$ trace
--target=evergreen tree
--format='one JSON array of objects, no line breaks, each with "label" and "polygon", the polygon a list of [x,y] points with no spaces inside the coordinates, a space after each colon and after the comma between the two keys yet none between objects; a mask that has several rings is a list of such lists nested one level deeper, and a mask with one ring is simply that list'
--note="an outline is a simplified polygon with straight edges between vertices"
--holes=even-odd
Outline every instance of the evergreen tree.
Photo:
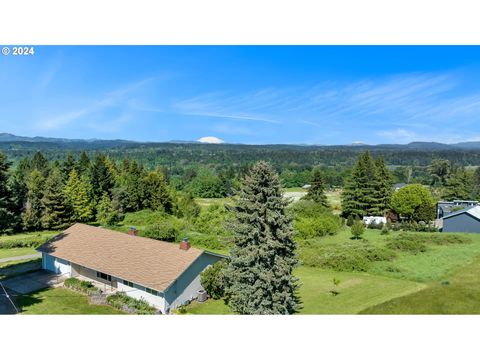
[{"label": "evergreen tree", "polygon": [[76,169],[77,165],[75,160],[71,152],[69,152],[65,160],[62,165],[62,172],[65,180],[67,180],[69,177],[72,171],[72,170]]},{"label": "evergreen tree", "polygon": [[374,191],[375,207],[376,215],[382,216],[390,209],[390,205],[391,199],[393,192],[393,185],[392,176],[385,163],[383,157],[380,157],[375,160],[375,170]]},{"label": "evergreen tree", "polygon": [[346,185],[342,194],[343,217],[348,217],[349,215],[361,217],[369,215],[378,215],[379,211],[375,191],[375,186],[377,170],[374,162],[368,151],[360,155],[353,169],[350,177],[347,181]]},{"label": "evergreen tree", "polygon": [[11,164],[7,161],[7,157],[2,153],[0,151],[0,233],[5,233],[13,231],[16,225],[16,219],[14,209],[13,199],[8,180],[9,180],[9,176],[8,172]]},{"label": "evergreen tree", "polygon": [[467,172],[464,167],[460,167],[453,171],[448,178],[446,187],[445,188],[444,198],[449,201],[456,200],[465,200],[469,199],[472,195],[473,191],[472,184],[472,180]]},{"label": "evergreen tree", "polygon": [[236,203],[230,210],[234,212],[236,219],[231,228],[234,233],[233,246],[230,252],[230,261],[225,275],[228,283],[226,290],[229,305],[233,311],[242,314],[293,314],[299,309],[299,300],[297,296],[298,283],[292,272],[297,263],[295,255],[296,243],[292,240],[293,230],[291,219],[284,213],[288,203],[283,197],[278,176],[268,163],[261,161],[254,165],[249,174],[244,178]]},{"label": "evergreen tree", "polygon": [[77,171],[80,176],[82,176],[86,174],[89,174],[90,170],[91,162],[86,152],[84,150],[81,154],[77,163]]},{"label": "evergreen tree", "polygon": [[157,171],[153,172],[150,172],[145,179],[145,206],[153,210],[163,210],[168,213],[172,213],[172,200],[170,192],[168,186],[162,173]]},{"label": "evergreen tree", "polygon": [[37,170],[41,172],[42,176],[46,177],[48,175],[49,169],[49,165],[48,161],[43,154],[39,151],[37,152],[36,152],[32,159],[31,164],[31,169],[33,170]]},{"label": "evergreen tree", "polygon": [[51,172],[45,183],[45,189],[43,199],[42,197],[43,212],[41,220],[43,227],[47,229],[59,230],[68,227],[72,222],[72,210],[65,195],[64,188],[63,179],[61,171],[59,168],[54,168]]},{"label": "evergreen tree", "polygon": [[111,195],[112,189],[114,185],[114,179],[111,170],[107,164],[107,160],[104,154],[97,154],[94,162],[91,168],[91,172],[90,176],[91,182],[95,197],[97,200],[101,198],[105,192]]},{"label": "evergreen tree", "polygon": [[25,210],[27,199],[28,187],[27,189],[26,179],[30,171],[30,161],[26,158],[21,159],[10,177],[10,187],[12,195],[13,211],[15,215],[15,231],[22,231],[22,215]]},{"label": "evergreen tree", "polygon": [[323,178],[322,173],[319,167],[315,167],[312,173],[312,177],[311,186],[308,190],[307,196],[303,197],[307,200],[311,200],[322,205],[323,206],[328,207],[328,202],[327,198],[325,194],[325,183]]},{"label": "evergreen tree", "polygon": [[477,167],[473,175],[472,188],[473,186],[473,198],[480,201],[480,166],[478,167]]},{"label": "evergreen tree", "polygon": [[451,172],[451,164],[449,160],[441,159],[433,159],[428,169],[428,171],[432,178],[431,184],[434,186],[438,186],[438,185],[442,186],[446,185],[447,179]]},{"label": "evergreen tree", "polygon": [[103,225],[114,225],[119,219],[119,215],[117,211],[113,208],[111,199],[107,192],[103,193],[97,206],[97,214],[96,218],[99,223]]},{"label": "evergreen tree", "polygon": [[87,222],[93,220],[93,211],[94,211],[86,184],[79,178],[77,173],[74,168],[70,173],[69,177],[64,190],[66,199],[71,208],[73,212],[72,221],[77,222]]},{"label": "evergreen tree", "polygon": [[42,200],[45,187],[45,179],[41,173],[41,172],[35,169],[26,177],[27,195],[27,199],[24,212],[22,215],[23,228],[30,231],[40,230],[42,227],[41,219],[43,212],[43,204]]}]

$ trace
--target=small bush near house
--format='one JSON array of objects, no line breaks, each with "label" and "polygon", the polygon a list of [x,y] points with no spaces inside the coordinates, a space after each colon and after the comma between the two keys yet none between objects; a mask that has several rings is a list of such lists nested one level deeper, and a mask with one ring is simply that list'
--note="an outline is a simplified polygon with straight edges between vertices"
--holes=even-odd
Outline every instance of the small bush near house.
[{"label": "small bush near house", "polygon": [[365,225],[362,220],[355,220],[354,224],[351,227],[351,233],[353,238],[356,239],[360,239],[362,236],[365,230]]},{"label": "small bush near house", "polygon": [[329,245],[302,249],[300,255],[300,259],[303,265],[341,271],[367,271],[371,262],[376,261],[387,261],[395,258],[395,252],[389,249],[360,243],[350,244]]},{"label": "small bush near house", "polygon": [[77,279],[72,277],[73,278],[69,278],[64,281],[64,286],[68,288],[88,295],[101,293],[99,292],[102,292],[94,286],[92,282]]},{"label": "small bush near house", "polygon": [[391,249],[396,250],[407,252],[414,254],[416,254],[427,251],[427,247],[425,243],[425,239],[421,237],[410,234],[401,234],[391,239],[387,243],[387,247]]},{"label": "small bush near house", "polygon": [[177,226],[173,223],[169,221],[162,221],[162,222],[148,226],[145,229],[143,233],[146,237],[159,240],[171,242],[175,242],[179,235],[179,230]]},{"label": "small bush near house", "polygon": [[224,272],[227,266],[227,261],[221,260],[210,266],[201,273],[201,283],[203,287],[206,291],[208,295],[214,299],[219,299],[224,296],[225,286],[225,281]]},{"label": "small bush near house", "polygon": [[111,306],[115,308],[126,312],[144,315],[157,313],[157,310],[153,307],[146,301],[142,299],[141,300],[130,297],[123,293],[117,293],[107,297],[107,301]]}]

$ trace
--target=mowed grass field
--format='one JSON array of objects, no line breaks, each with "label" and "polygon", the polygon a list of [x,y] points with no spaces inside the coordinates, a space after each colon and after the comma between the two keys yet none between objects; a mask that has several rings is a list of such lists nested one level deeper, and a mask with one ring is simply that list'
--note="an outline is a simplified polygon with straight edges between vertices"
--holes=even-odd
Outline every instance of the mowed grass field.
[{"label": "mowed grass field", "polygon": [[26,295],[22,295],[16,299],[18,304],[22,311],[20,314],[30,315],[47,314],[68,314],[72,315],[79,314],[123,314],[125,313],[106,305],[97,305],[89,304],[86,296],[75,292],[65,288],[49,288]]},{"label": "mowed grass field", "polygon": [[[299,293],[302,303],[300,314],[355,314],[365,309],[392,299],[419,291],[425,288],[425,285],[409,281],[394,279],[362,273],[343,273],[308,267],[299,267],[294,274],[299,278],[301,285]],[[195,302],[187,307],[187,314],[231,314],[230,309],[225,305],[223,300],[210,300],[202,304]],[[333,288],[333,277],[341,280],[336,290],[340,293],[335,296],[329,291]]]},{"label": "mowed grass field", "polygon": [[[301,284],[299,293],[303,306],[299,313],[304,314],[471,314],[480,313],[480,234],[462,234],[470,239],[470,242],[462,244],[436,245],[429,244],[427,251],[415,254],[400,251],[396,258],[389,261],[373,262],[367,272],[342,272],[311,267],[301,266],[295,271]],[[204,304],[192,303],[186,309],[187,314],[230,314],[230,310],[222,300],[209,300]],[[377,246],[384,246],[390,237],[397,234],[381,235],[380,231],[367,229],[361,241]],[[350,239],[349,229],[344,229],[338,234],[317,239],[324,244],[332,245],[359,241]],[[337,296],[333,296],[330,291],[333,287],[333,278],[340,279]],[[416,236],[429,236],[424,233],[412,233]],[[447,234],[436,233],[435,236],[441,237]]]}]

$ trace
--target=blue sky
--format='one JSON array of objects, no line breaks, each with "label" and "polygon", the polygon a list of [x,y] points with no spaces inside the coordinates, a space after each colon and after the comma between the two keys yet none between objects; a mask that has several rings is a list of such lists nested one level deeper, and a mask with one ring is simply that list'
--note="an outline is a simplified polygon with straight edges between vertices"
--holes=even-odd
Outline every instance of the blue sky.
[{"label": "blue sky", "polygon": [[480,140],[480,47],[324,46],[309,47],[293,46],[274,47],[270,46],[140,46],[124,47],[36,46],[35,56],[0,56],[0,131],[19,135],[76,138],[126,139],[144,141],[195,140],[204,136],[215,136],[232,143],[267,144],[272,143],[347,144],[358,141],[371,144],[422,141],[456,142]]}]

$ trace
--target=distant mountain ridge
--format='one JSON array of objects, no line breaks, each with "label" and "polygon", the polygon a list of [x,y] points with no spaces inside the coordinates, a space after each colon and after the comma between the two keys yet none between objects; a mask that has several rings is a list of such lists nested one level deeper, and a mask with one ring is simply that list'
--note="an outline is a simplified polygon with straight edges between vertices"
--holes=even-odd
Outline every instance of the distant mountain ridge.
[{"label": "distant mountain ridge", "polygon": [[[480,141],[472,141],[470,142],[461,142],[453,144],[447,144],[435,142],[413,142],[406,144],[384,144],[372,145],[361,143],[356,143],[341,145],[322,145],[292,144],[288,145],[282,144],[268,144],[271,145],[299,146],[309,147],[307,146],[320,147],[338,147],[373,148],[400,149],[423,150],[470,150],[480,150]],[[35,137],[19,136],[8,133],[0,133],[0,143],[18,142],[39,143],[55,143],[59,144],[78,143],[91,143],[112,144],[141,144],[164,143],[189,144],[199,144],[202,142],[191,140],[152,141],[146,141],[142,142],[122,139],[109,140],[95,139],[72,139],[36,136]],[[222,145],[229,145],[227,142]],[[258,147],[263,145],[254,145]]]}]

